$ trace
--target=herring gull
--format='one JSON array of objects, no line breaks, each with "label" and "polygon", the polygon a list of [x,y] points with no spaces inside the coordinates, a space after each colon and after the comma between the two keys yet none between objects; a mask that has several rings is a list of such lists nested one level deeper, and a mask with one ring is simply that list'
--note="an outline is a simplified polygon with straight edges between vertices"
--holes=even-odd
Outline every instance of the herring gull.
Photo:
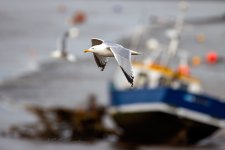
[{"label": "herring gull", "polygon": [[132,87],[133,85],[133,80],[134,78],[132,72],[131,59],[131,55],[137,55],[141,54],[137,52],[129,49],[125,48],[121,45],[107,41],[104,41],[100,39],[93,38],[91,41],[92,42],[92,46],[88,49],[83,51],[86,53],[87,52],[92,52],[94,56],[95,61],[97,65],[97,66],[101,68],[101,71],[103,71],[107,63],[108,56],[109,57],[115,57],[126,78],[131,85]]}]

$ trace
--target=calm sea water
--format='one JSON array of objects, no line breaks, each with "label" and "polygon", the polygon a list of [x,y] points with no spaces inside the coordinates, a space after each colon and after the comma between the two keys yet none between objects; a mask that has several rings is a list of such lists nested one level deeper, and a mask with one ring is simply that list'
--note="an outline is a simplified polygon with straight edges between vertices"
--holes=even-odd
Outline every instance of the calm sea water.
[{"label": "calm sea water", "polygon": [[[134,28],[141,24],[148,24],[151,17],[154,16],[158,16],[164,19],[168,18],[174,20],[177,13],[177,1],[111,1],[71,0],[66,1],[58,0],[41,0],[37,1],[33,0],[11,1],[5,0],[1,0],[0,10],[0,16],[1,20],[0,25],[0,66],[1,70],[0,77],[1,80],[7,78],[16,76],[28,70],[32,70],[36,68],[36,63],[42,61],[48,61],[50,52],[56,49],[56,40],[65,30],[71,27],[68,23],[69,18],[75,13],[73,12],[81,10],[85,12],[87,16],[86,22],[80,25],[77,25],[80,31],[79,37],[68,41],[68,50],[73,52],[79,57],[83,58],[84,57],[82,50],[90,46],[90,38],[95,37],[115,41],[132,32]],[[191,1],[187,18],[214,16],[223,14],[225,12],[224,1]],[[211,34],[211,32],[216,36],[223,33],[225,29],[214,29],[213,31],[203,26],[201,26],[198,31]],[[215,45],[217,50],[221,50],[220,45],[212,39],[206,43],[209,43],[208,49],[213,49]],[[61,14],[58,10],[60,6],[65,6],[65,12]]]}]

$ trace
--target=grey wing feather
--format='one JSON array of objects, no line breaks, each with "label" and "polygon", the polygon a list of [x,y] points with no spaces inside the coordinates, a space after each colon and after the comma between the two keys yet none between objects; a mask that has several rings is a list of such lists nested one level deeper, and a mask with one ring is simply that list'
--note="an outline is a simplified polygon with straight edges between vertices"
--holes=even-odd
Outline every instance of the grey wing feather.
[{"label": "grey wing feather", "polygon": [[110,47],[110,48],[116,59],[121,68],[127,79],[131,84],[132,86],[133,84],[133,78],[134,78],[132,73],[131,58],[131,52],[127,49],[123,47],[119,46],[115,46],[113,47],[114,46]]},{"label": "grey wing feather", "polygon": [[95,61],[97,65],[97,66],[101,68],[101,71],[103,71],[107,63],[107,57],[101,56],[97,54],[95,54],[93,53]]},{"label": "grey wing feather", "polygon": [[108,41],[104,41],[105,44],[110,47],[120,47],[125,49],[122,45]]},{"label": "grey wing feather", "polygon": [[103,43],[103,40],[94,38],[91,39],[92,45],[92,46],[99,45]]}]

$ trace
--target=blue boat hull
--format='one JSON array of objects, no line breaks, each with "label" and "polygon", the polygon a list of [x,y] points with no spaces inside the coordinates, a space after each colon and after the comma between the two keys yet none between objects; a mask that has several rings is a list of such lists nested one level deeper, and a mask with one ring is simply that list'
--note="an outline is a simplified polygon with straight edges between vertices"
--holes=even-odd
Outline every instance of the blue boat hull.
[{"label": "blue boat hull", "polygon": [[180,107],[188,109],[199,112],[218,118],[225,119],[225,103],[220,100],[219,99],[204,95],[193,94],[183,90],[175,90],[170,88],[164,87],[158,87],[160,88],[150,89],[138,89],[122,91],[119,91],[115,89],[111,89],[111,106],[115,106],[116,107],[126,105],[144,103],[148,104],[153,103],[162,102],[173,106]]},{"label": "blue boat hull", "polygon": [[215,98],[204,95],[193,94],[183,90],[176,90],[165,87],[160,87],[153,89],[137,89],[120,91],[113,88],[111,90],[111,114],[117,124],[123,131],[121,138],[126,141],[150,143],[154,144],[159,143],[186,144],[193,144],[204,138],[208,137],[218,129],[220,128],[220,120],[225,120],[225,103]]}]

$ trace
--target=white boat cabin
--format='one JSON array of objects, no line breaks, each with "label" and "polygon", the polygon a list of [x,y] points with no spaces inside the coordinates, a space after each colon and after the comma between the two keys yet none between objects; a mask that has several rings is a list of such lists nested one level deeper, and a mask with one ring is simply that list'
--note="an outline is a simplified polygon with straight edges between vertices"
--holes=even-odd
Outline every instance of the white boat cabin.
[{"label": "white boat cabin", "polygon": [[[169,68],[162,66],[163,65],[151,64],[147,65],[138,63],[133,63],[134,86],[134,88],[155,88],[160,86],[164,86],[171,87],[174,89],[181,89],[186,90],[193,93],[199,93],[202,91],[200,83],[197,79],[191,76],[179,74],[179,73],[174,71]],[[114,86],[118,89],[127,89],[131,88],[130,85],[127,81],[121,70],[118,70],[113,81],[114,82]]]}]

